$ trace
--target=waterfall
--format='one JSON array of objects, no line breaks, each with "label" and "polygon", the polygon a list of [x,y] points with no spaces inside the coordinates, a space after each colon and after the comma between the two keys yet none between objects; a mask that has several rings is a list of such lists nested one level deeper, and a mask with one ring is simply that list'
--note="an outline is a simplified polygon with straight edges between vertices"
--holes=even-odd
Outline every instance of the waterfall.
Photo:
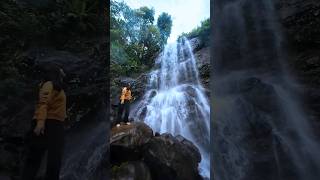
[{"label": "waterfall", "polygon": [[189,42],[185,37],[178,42],[166,45],[166,46],[156,61],[156,66],[157,68],[149,73],[149,81],[146,92],[144,96],[138,105],[132,116],[137,120],[142,120],[150,126],[155,132],[164,133],[170,133],[174,135],[181,135],[194,143],[199,148],[202,158],[199,168],[201,175],[210,178],[210,159],[209,155],[210,133],[210,107],[202,86],[199,80],[198,71],[195,58],[193,54],[191,46]]},{"label": "waterfall", "polygon": [[105,120],[107,116],[104,105],[96,114],[90,117],[90,121],[84,121],[80,123],[67,133],[62,165],[60,176],[60,180],[107,180],[108,178],[107,166],[109,149],[109,140],[108,142],[109,134],[109,124]]},{"label": "waterfall", "polygon": [[212,143],[213,148],[212,163],[213,172],[215,180],[229,180],[258,179],[262,180],[277,179],[303,180],[301,179],[315,180],[320,177],[320,146],[316,139],[308,118],[299,101],[299,93],[300,87],[287,71],[285,61],[286,55],[280,27],[275,9],[275,5],[273,0],[258,1],[254,0],[231,0],[229,1],[220,1],[215,4],[215,16],[213,48],[213,55],[215,76],[211,79],[214,87],[213,98],[214,121],[211,129],[214,133]]}]

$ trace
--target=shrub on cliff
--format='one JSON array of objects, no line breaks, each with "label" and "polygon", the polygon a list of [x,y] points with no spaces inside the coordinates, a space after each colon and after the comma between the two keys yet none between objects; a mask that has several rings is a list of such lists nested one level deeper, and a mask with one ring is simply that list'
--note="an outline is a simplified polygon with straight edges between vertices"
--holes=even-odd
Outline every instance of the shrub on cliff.
[{"label": "shrub on cliff", "polygon": [[201,46],[209,46],[210,44],[210,28],[211,30],[210,23],[210,19],[205,19],[207,20],[202,21],[200,26],[192,30],[192,31],[188,33],[184,33],[178,38],[181,38],[183,36],[188,37],[186,38],[191,39],[197,37],[199,38],[201,42]]}]

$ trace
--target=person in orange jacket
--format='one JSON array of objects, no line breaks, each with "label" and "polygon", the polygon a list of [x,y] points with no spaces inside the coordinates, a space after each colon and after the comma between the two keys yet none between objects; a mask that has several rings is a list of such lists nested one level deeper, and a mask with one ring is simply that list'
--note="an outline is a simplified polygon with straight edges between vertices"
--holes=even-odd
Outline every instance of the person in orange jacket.
[{"label": "person in orange jacket", "polygon": [[[132,98],[131,91],[131,87],[129,83],[127,86],[122,88],[122,92],[120,97],[120,101],[118,111],[118,115],[117,122],[118,122],[117,126],[120,126],[120,122],[125,122],[126,124],[130,124],[128,117],[129,117],[130,109],[130,102]],[[124,118],[122,118],[123,114],[124,111]]]},{"label": "person in orange jacket", "polygon": [[44,75],[43,79],[39,86],[39,97],[37,102],[33,119],[32,131],[30,138],[30,145],[22,175],[22,180],[32,180],[36,179],[37,172],[39,169],[43,155],[47,152],[46,180],[59,180],[60,169],[64,143],[64,121],[66,117],[66,97],[63,86],[63,78],[65,75],[62,69],[57,66],[53,65],[53,67],[48,68]]}]

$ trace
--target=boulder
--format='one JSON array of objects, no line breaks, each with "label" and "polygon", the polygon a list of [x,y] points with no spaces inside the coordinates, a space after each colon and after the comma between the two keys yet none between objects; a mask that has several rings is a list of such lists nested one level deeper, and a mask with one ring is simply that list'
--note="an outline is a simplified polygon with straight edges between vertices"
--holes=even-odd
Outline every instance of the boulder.
[{"label": "boulder", "polygon": [[153,137],[153,133],[152,129],[145,124],[141,122],[134,122],[136,123],[132,123],[129,125],[121,125],[120,127],[116,127],[116,126],[111,129],[110,144],[110,148],[111,152],[110,151],[111,163],[115,164],[130,160],[137,160],[141,158],[142,154],[142,147]]},{"label": "boulder", "polygon": [[174,137],[170,134],[162,134],[162,135],[152,138],[148,143],[145,149],[144,157],[145,163],[149,166],[152,175],[152,179],[176,179],[191,180],[202,179],[198,171],[198,164],[201,160],[201,156],[199,150],[189,141],[180,136],[178,138]]},{"label": "boulder", "polygon": [[199,174],[198,165],[201,160],[201,154],[195,145],[190,141],[179,135],[174,137],[170,134],[163,134],[155,133],[158,135],[154,136],[151,128],[142,122],[134,122],[129,125],[122,125],[119,127],[113,127],[111,131],[110,142],[110,149],[111,153],[110,155],[112,167],[112,175],[113,179],[125,179],[123,178],[132,179],[147,179],[160,180],[164,179],[171,180],[192,180],[203,179]]},{"label": "boulder", "polygon": [[144,162],[140,161],[137,161],[133,162],[126,162],[122,164],[118,167],[119,166],[114,166],[112,169],[112,180],[129,180],[127,179],[134,180],[152,180],[149,168],[148,167]]},{"label": "boulder", "polygon": [[118,146],[124,147],[126,148],[133,149],[141,146],[145,144],[152,138],[153,134],[153,132],[151,128],[145,124],[141,122],[135,122],[128,125],[122,125],[119,127],[113,127],[111,131],[110,141],[110,145],[111,147]]}]

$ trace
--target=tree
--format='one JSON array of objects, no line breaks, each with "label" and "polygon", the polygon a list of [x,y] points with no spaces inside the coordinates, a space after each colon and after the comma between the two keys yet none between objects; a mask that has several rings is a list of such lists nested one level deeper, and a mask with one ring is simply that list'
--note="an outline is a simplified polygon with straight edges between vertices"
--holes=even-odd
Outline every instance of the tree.
[{"label": "tree", "polygon": [[153,61],[156,55],[161,49],[162,44],[160,33],[158,29],[155,25],[149,25],[148,27],[147,25],[147,30],[145,36],[144,36],[145,38],[142,44],[142,55],[143,53],[141,60],[144,64],[150,67],[153,65]]},{"label": "tree", "polygon": [[167,41],[167,40],[171,33],[172,23],[172,19],[170,15],[164,12],[158,17],[157,24],[157,26],[160,32],[161,39],[162,39],[164,45]]},{"label": "tree", "polygon": [[[112,62],[114,63],[112,67],[118,70],[114,72],[122,72],[128,74],[144,70],[153,66],[154,60],[164,44],[166,39],[169,37],[171,29],[171,17],[167,14],[166,14],[170,21],[166,20],[167,23],[170,22],[169,32],[163,32],[164,36],[161,36],[160,30],[158,26],[154,24],[154,17],[155,11],[153,8],[145,7],[141,7],[137,9],[131,9],[128,5],[123,2],[111,1],[110,12],[110,38],[112,46],[110,54],[111,54]],[[163,22],[161,27],[164,27],[165,31],[168,31],[168,27],[165,27],[163,25],[169,26]]]},{"label": "tree", "polygon": [[140,7],[140,8],[136,10],[136,13],[138,17],[142,18],[142,21],[144,25],[151,24],[153,24],[154,20],[154,16],[155,12],[154,8],[149,8],[145,6],[144,7]]}]

